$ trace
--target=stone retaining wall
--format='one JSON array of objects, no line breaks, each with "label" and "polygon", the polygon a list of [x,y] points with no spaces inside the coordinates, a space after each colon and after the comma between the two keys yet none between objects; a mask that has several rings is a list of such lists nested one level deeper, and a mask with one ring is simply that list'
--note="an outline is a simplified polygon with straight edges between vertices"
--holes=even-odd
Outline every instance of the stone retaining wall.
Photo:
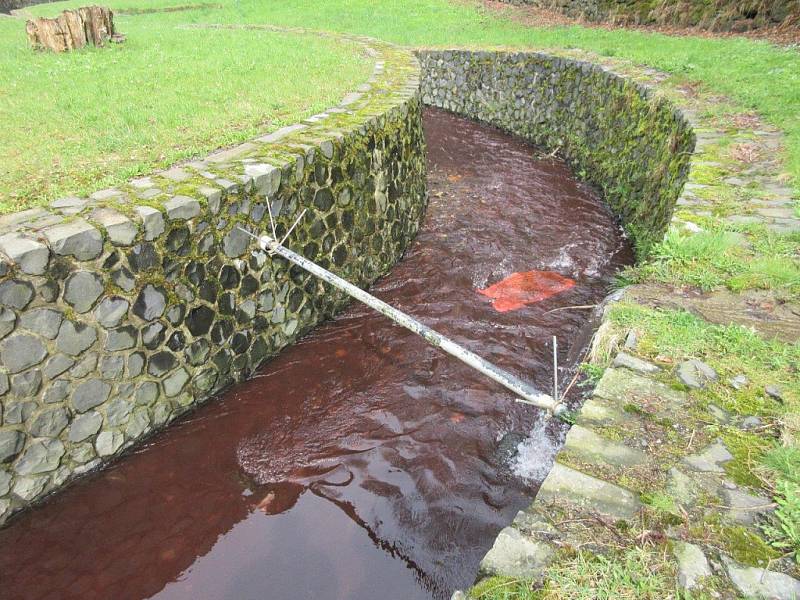
[{"label": "stone retaining wall", "polygon": [[280,259],[268,257],[241,228],[258,234],[269,229],[268,204],[276,215],[281,235],[304,208],[309,210],[287,245],[361,286],[371,282],[396,262],[416,232],[425,207],[425,164],[417,61],[411,53],[364,38],[347,38],[362,44],[377,61],[371,81],[344,99],[341,106],[235,148],[84,198],[62,198],[48,208],[0,216],[0,521],[71,479],[105,462],[187,410],[252,372],[264,359],[278,352],[343,305],[343,295],[331,293],[317,280]]},{"label": "stone retaining wall", "polygon": [[670,103],[642,86],[593,64],[573,59],[528,52],[517,53],[461,50],[425,50],[418,53],[423,70],[422,93],[423,102],[489,123],[547,149],[555,150],[569,162],[577,174],[601,188],[609,205],[621,219],[641,257],[652,244],[662,238],[688,173],[690,156],[695,142],[693,131],[684,118]]}]

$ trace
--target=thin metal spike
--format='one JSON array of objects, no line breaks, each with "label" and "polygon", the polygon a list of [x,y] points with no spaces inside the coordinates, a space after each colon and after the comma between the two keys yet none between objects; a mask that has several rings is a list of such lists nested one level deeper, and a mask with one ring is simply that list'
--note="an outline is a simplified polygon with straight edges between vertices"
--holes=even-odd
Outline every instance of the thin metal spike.
[{"label": "thin metal spike", "polygon": [[268,198],[267,201],[267,205],[271,228],[273,234],[273,238],[277,240],[277,236],[275,223],[273,215],[271,208],[271,201],[270,203]]},{"label": "thin metal spike", "polygon": [[557,337],[553,335],[553,398],[556,403],[558,403],[558,370],[557,341]]},{"label": "thin metal spike", "polygon": [[[283,246],[283,244],[300,221],[303,217],[307,211],[307,208],[304,208],[300,215],[297,218],[285,235],[278,243],[279,246]],[[272,238],[275,239],[277,238]]]}]

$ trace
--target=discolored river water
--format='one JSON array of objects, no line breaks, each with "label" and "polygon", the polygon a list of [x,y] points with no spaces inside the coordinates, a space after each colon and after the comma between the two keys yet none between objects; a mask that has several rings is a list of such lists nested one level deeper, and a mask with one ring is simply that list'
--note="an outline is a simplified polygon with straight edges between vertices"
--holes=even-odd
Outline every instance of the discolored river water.
[{"label": "discolored river water", "polygon": [[[389,600],[442,599],[474,580],[478,564],[498,531],[532,500],[564,432],[532,408],[516,403],[510,393],[358,303],[264,365],[253,378],[209,402],[109,468],[80,481],[0,531],[0,598],[101,598],[264,599]],[[633,260],[631,251],[595,190],[575,180],[562,161],[540,157],[531,147],[494,129],[430,108],[424,116],[428,148],[430,205],[421,231],[403,261],[371,288],[374,294],[542,389],[550,391],[550,338],[558,335],[562,363],[577,353],[578,333],[591,311],[554,308],[593,304],[605,297],[614,271]],[[576,282],[537,302],[497,304],[480,292],[516,273],[551,271],[550,280]],[[509,465],[500,458],[497,443],[509,432],[533,434]],[[518,280],[541,281],[541,277],[515,276]]]}]

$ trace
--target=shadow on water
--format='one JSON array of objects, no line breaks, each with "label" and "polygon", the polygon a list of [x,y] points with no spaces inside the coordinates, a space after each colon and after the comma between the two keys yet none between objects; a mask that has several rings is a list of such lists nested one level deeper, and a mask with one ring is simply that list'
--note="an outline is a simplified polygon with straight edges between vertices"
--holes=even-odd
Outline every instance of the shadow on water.
[{"label": "shadow on water", "polygon": [[[220,598],[439,599],[471,581],[495,534],[529,503],[551,463],[563,431],[478,374],[361,305],[353,306],[263,367],[255,377],[198,410],[110,468],[76,484],[0,532],[0,596],[7,598]],[[597,303],[608,291],[611,275],[633,256],[594,190],[574,180],[562,162],[537,156],[530,147],[495,130],[437,110],[425,113],[431,201],[424,226],[405,259],[373,287],[373,293],[501,366],[545,389],[550,385],[549,337],[559,336],[562,359],[575,354],[575,341],[589,311],[551,309]],[[478,293],[516,272],[552,271],[576,283],[543,300],[499,313],[491,299]],[[497,443],[510,432],[533,432],[519,465],[502,466]]]}]

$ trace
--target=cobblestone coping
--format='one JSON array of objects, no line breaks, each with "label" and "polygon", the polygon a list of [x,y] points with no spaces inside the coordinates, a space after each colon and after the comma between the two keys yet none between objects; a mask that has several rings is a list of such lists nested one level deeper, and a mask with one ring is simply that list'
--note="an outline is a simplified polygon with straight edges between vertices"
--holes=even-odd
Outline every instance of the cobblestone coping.
[{"label": "cobblestone coping", "polygon": [[[767,337],[797,342],[800,318],[796,303],[777,315],[775,306],[753,311],[751,295],[719,290],[703,295],[707,304],[699,303],[691,290],[642,283],[615,295],[605,307],[590,357],[607,368],[579,412],[552,469],[539,490],[536,500],[500,533],[480,565],[479,580],[491,576],[536,581],[573,564],[578,551],[603,554],[653,542],[664,548],[665,567],[675,578],[675,587],[699,597],[731,598],[746,597],[788,599],[800,597],[799,565],[767,545],[761,526],[777,506],[755,482],[736,483],[732,468],[737,449],[710,431],[740,431],[753,436],[775,436],[774,424],[709,405],[701,393],[707,385],[724,385],[735,391],[750,384],[741,376],[722,382],[713,367],[694,359],[675,365],[641,358],[635,330],[621,330],[609,321],[615,306],[684,308],[716,324],[740,323]],[[715,116],[724,99],[697,93],[696,89],[672,86],[659,72],[605,60],[604,66],[648,86],[680,106],[698,136],[688,178],[670,227],[693,235],[713,223],[760,228],[779,234],[800,232],[796,201],[781,172],[782,135],[752,115]],[[776,402],[784,402],[777,387],[763,391]],[[718,300],[727,310],[702,310]],[[748,238],[742,234],[737,243],[748,245]],[[469,597],[459,590],[453,600]],[[761,302],[771,295],[761,292]]]},{"label": "cobblestone coping", "polygon": [[[17,511],[66,484],[72,478],[103,465],[124,450],[230,384],[248,376],[258,365],[343,306],[346,299],[325,289],[315,279],[260,251],[243,229],[257,234],[269,230],[269,207],[275,215],[280,236],[305,208],[308,212],[288,243],[294,250],[363,286],[383,274],[399,259],[418,228],[426,203],[424,141],[421,123],[418,62],[411,52],[365,37],[319,33],[356,42],[376,60],[372,78],[328,111],[245,143],[84,198],[60,198],[48,207],[0,216],[0,524]],[[312,33],[304,30],[262,27],[285,32]]]}]

